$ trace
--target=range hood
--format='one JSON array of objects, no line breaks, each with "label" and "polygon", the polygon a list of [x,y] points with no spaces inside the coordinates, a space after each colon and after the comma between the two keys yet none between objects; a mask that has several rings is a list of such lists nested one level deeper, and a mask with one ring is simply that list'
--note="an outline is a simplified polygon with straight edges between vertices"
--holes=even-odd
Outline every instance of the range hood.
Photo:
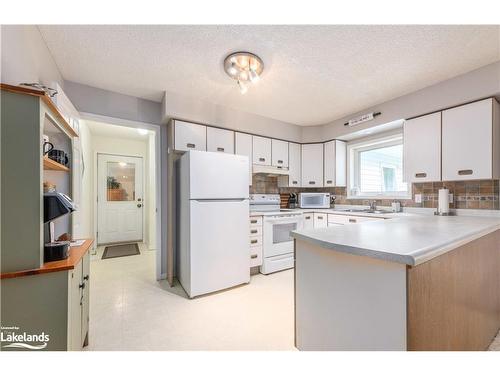
[{"label": "range hood", "polygon": [[281,176],[285,175],[288,176],[289,172],[288,168],[286,168],[271,166],[260,165],[254,164],[252,170],[252,174],[257,174],[274,175]]}]

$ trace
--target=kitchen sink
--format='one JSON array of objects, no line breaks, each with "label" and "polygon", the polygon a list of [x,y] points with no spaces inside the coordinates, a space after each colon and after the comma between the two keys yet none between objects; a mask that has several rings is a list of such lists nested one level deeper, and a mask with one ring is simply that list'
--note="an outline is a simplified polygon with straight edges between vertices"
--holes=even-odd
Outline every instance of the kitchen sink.
[{"label": "kitchen sink", "polygon": [[392,212],[392,211],[376,209],[374,210],[367,208],[365,209],[335,209],[338,211],[343,212],[362,213],[385,214],[393,213]]}]

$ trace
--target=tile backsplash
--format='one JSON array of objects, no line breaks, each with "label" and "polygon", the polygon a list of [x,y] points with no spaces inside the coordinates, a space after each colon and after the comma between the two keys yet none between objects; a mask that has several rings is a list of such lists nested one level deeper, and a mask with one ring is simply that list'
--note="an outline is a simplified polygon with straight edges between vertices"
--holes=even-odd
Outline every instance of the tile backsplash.
[{"label": "tile backsplash", "polygon": [[[438,202],[438,190],[444,187],[448,188],[451,194],[453,194],[453,200],[450,204],[450,208],[469,209],[499,209],[499,180],[489,180],[456,181],[416,183],[412,184],[412,199],[400,199],[402,206],[411,207],[437,208]],[[282,206],[287,200],[288,193],[305,191],[316,192],[329,192],[336,196],[336,204],[368,205],[370,200],[364,199],[347,199],[346,187],[320,188],[278,188],[278,181],[276,176],[258,175],[253,175],[253,184],[250,189],[250,193],[282,194]],[[377,200],[377,204],[381,206],[389,206],[393,200]],[[415,194],[421,194],[422,202],[416,204],[415,199]]]}]

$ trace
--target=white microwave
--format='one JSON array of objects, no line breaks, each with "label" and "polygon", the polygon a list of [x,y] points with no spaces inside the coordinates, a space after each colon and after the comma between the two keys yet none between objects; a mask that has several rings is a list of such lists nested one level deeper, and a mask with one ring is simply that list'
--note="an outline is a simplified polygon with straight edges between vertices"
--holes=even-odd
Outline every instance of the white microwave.
[{"label": "white microwave", "polygon": [[300,208],[330,208],[330,193],[299,193],[299,204]]}]

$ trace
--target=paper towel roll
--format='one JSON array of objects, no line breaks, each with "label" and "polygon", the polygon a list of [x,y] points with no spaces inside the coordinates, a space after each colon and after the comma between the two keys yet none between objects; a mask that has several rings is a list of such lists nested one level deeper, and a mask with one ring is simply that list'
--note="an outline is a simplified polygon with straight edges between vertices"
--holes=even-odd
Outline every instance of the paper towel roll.
[{"label": "paper towel roll", "polygon": [[449,189],[439,189],[438,194],[438,212],[441,213],[449,213]]}]

